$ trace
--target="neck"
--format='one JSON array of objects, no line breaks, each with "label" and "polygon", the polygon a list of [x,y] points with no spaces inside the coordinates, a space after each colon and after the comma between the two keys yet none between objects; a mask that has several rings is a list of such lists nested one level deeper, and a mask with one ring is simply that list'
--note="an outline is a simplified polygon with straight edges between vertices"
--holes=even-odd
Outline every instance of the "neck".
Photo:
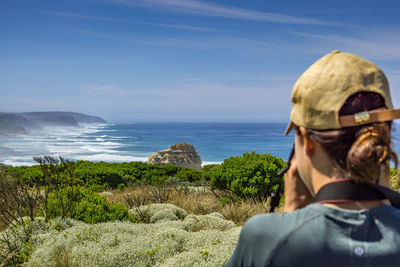
[{"label": "neck", "polygon": [[[334,182],[340,179],[341,178],[332,175],[332,170],[331,166],[328,172],[327,165],[326,167],[319,169],[313,168],[313,169],[311,173],[311,184],[309,189],[314,197],[318,191],[325,185],[329,183]],[[323,170],[325,172],[323,172],[319,170]]]}]

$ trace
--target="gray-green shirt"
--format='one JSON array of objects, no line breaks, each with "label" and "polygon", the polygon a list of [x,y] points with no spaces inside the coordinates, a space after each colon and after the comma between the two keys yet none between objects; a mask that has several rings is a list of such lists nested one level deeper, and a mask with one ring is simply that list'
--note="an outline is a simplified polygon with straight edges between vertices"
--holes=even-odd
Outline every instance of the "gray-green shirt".
[{"label": "gray-green shirt", "polygon": [[341,266],[392,266],[400,266],[400,210],[387,205],[368,210],[351,210],[334,208],[318,204],[312,204],[304,208],[291,213],[277,214],[266,214],[255,216],[245,223],[241,232],[238,244],[232,256],[225,266]]}]

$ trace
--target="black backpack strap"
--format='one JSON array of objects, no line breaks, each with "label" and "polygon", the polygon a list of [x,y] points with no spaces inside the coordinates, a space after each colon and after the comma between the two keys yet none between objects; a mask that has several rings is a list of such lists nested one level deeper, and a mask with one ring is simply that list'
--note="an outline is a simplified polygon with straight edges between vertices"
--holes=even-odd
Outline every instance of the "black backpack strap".
[{"label": "black backpack strap", "polygon": [[386,187],[379,185],[375,185],[376,188],[382,193],[383,193],[390,202],[393,207],[400,209],[400,193]]},{"label": "black backpack strap", "polygon": [[388,199],[393,207],[400,209],[400,193],[397,192],[383,186],[364,183],[357,183],[351,180],[340,180],[340,181],[328,183],[321,188],[314,198],[313,203],[335,203],[357,201],[379,200]]},{"label": "black backpack strap", "polygon": [[337,202],[364,201],[367,200],[373,200],[386,199],[386,196],[376,188],[365,183],[356,183],[350,180],[343,181],[335,181],[327,184],[322,187],[318,192],[315,197],[313,201],[314,203]]}]

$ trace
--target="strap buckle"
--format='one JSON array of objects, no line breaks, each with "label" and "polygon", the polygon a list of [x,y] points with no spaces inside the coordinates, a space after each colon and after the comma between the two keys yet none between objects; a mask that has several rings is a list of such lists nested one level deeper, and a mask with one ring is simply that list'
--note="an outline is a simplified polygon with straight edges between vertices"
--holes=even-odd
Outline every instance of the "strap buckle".
[{"label": "strap buckle", "polygon": [[360,125],[369,123],[371,122],[371,118],[369,113],[368,111],[364,111],[364,112],[355,113],[354,116],[354,118],[356,125]]}]

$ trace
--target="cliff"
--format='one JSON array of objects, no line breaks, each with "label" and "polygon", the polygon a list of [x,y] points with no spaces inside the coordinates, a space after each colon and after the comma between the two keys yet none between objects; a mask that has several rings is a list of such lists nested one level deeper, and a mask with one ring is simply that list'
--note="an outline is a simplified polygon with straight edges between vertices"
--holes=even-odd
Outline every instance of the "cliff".
[{"label": "cliff", "polygon": [[192,169],[197,170],[202,170],[201,163],[201,159],[197,151],[194,146],[186,143],[181,143],[179,144],[173,145],[166,149],[155,153],[149,157],[147,163],[151,164],[168,165],[175,165]]},{"label": "cliff", "polygon": [[76,126],[79,123],[106,123],[106,121],[100,117],[88,115],[80,113],[72,112],[26,112],[21,114],[33,120],[40,121],[44,123],[48,120],[50,120],[52,124],[56,124]]},{"label": "cliff", "polygon": [[38,123],[31,120],[19,114],[11,113],[0,113],[0,135],[16,135],[25,134],[29,131],[36,130],[40,130],[41,128]]},{"label": "cliff", "polygon": [[27,112],[25,113],[0,113],[0,136],[8,136],[17,135],[28,134],[33,131],[43,130],[43,127],[52,126],[72,127],[77,126],[81,123],[106,123],[106,121],[100,117],[92,116],[80,113],[70,112]]},{"label": "cliff", "polygon": [[59,114],[43,113],[44,114],[40,113],[39,114],[35,113],[23,113],[24,116],[29,119],[33,121],[38,123],[43,126],[78,126],[77,122],[73,117]]}]

